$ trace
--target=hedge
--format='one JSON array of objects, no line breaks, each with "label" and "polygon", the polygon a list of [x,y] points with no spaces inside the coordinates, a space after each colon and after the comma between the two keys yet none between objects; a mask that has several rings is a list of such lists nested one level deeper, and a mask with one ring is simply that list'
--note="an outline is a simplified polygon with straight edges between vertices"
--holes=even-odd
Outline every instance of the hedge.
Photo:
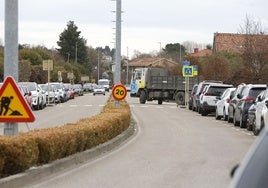
[{"label": "hedge", "polygon": [[75,123],[68,123],[63,126],[45,129],[35,130],[25,133],[21,133],[16,136],[11,137],[9,136],[0,136],[0,178],[4,177],[25,171],[31,167],[45,164],[55,160],[63,158],[76,153],[81,152],[108,141],[120,134],[129,127],[130,123],[131,115],[129,106],[126,101],[120,101],[120,107],[116,107],[114,104],[114,99],[110,97],[108,100],[101,113],[89,118],[84,118]]}]

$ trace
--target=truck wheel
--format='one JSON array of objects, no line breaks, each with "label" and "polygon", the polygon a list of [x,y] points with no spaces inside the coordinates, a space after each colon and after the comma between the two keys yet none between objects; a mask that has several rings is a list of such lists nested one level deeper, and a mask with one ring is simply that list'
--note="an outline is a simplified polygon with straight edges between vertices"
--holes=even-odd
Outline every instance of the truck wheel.
[{"label": "truck wheel", "polygon": [[178,92],[177,94],[176,92],[175,98],[177,105],[183,105],[185,102],[185,96],[184,92]]},{"label": "truck wheel", "polygon": [[141,91],[140,96],[139,100],[140,98],[140,104],[145,104],[146,102],[146,95],[145,91]]},{"label": "truck wheel", "polygon": [[158,99],[158,103],[160,106],[163,102],[163,99]]}]

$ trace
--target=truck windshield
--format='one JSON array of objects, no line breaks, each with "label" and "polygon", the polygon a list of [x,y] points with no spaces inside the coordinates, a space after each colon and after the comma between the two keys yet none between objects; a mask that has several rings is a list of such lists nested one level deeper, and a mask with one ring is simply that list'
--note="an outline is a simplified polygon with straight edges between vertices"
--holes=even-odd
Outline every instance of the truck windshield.
[{"label": "truck windshield", "polygon": [[139,70],[140,71],[136,70],[134,75],[134,79],[141,79],[141,71]]},{"label": "truck windshield", "polygon": [[109,81],[99,81],[98,84],[101,85],[109,85]]}]

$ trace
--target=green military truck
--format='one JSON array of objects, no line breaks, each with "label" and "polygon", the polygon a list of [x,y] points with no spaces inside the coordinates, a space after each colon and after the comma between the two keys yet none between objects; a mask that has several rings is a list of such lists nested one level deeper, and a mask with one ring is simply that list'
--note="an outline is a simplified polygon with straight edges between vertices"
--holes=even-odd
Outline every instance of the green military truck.
[{"label": "green military truck", "polygon": [[[148,101],[158,100],[158,104],[162,104],[164,100],[165,101],[175,101],[179,105],[185,104],[185,96],[188,98],[190,92],[194,84],[196,84],[199,82],[198,77],[194,77],[188,78],[190,84],[185,84],[187,80],[183,77],[178,75],[172,75],[170,71],[165,68],[151,67],[149,68],[137,68],[134,72],[131,81],[131,89],[130,96],[134,97],[139,97],[140,103],[144,104]],[[186,90],[186,95],[184,94]]]}]

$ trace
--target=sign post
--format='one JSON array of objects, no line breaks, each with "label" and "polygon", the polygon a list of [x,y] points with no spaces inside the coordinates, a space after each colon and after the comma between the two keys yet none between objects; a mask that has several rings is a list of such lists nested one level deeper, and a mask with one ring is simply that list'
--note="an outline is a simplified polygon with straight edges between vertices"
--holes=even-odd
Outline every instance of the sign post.
[{"label": "sign post", "polygon": [[186,109],[188,107],[189,93],[189,78],[194,76],[194,67],[192,66],[190,66],[190,62],[186,63],[184,62],[182,69],[183,78],[184,76],[185,78],[185,105]]},{"label": "sign post", "polygon": [[[18,30],[18,0],[5,0],[5,34],[4,65],[4,78],[6,78],[9,76],[13,76],[13,77],[17,82],[18,80]],[[18,134],[18,124],[19,123],[15,122],[4,123],[4,135],[13,136]]]},{"label": "sign post", "polygon": [[50,85],[50,71],[53,70],[53,60],[43,60],[43,70],[47,70],[48,72],[48,105],[50,105],[49,101],[50,97],[50,88],[51,90]]}]

